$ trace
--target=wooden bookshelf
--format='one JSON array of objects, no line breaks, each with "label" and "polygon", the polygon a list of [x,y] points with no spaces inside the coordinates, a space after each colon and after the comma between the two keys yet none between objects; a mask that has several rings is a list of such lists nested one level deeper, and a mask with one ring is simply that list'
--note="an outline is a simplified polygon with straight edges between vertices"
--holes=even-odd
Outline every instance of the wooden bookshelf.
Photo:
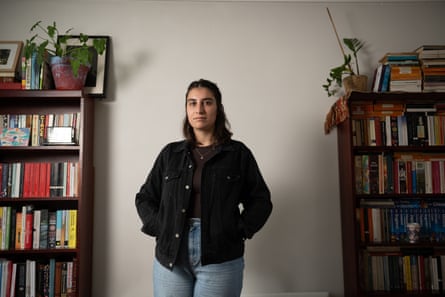
[{"label": "wooden bookshelf", "polygon": [[[430,141],[424,145],[403,144],[395,145],[388,143],[390,137],[375,144],[372,141],[366,144],[357,141],[358,126],[357,121],[369,122],[369,118],[385,121],[387,115],[396,116],[397,112],[391,112],[386,115],[382,113],[370,112],[369,105],[375,110],[377,104],[398,104],[414,106],[426,105],[438,107],[437,111],[427,113],[427,115],[445,117],[443,106],[445,102],[445,93],[371,93],[353,92],[347,101],[351,116],[337,127],[342,236],[344,285],[344,297],[392,296],[443,296],[445,292],[442,279],[445,278],[445,240],[442,236],[445,231],[445,219],[436,220],[436,213],[445,213],[445,206],[441,204],[444,198],[444,189],[418,193],[421,183],[411,171],[406,172],[406,178],[412,177],[410,188],[405,190],[405,185],[397,171],[406,156],[407,161],[421,163],[425,160],[434,159],[444,159],[445,153],[443,128],[435,127],[434,133],[442,133],[437,143]],[[365,160],[372,155],[382,156],[378,164],[378,169],[392,167],[390,174],[384,170],[378,171],[378,180],[372,179],[368,184],[369,178],[363,168],[370,169],[356,160]],[[413,219],[422,221],[419,242],[411,243],[406,238],[405,223]],[[365,103],[368,109],[363,115],[353,115],[354,106]],[[375,182],[382,186],[372,193],[365,187]],[[412,275],[408,275],[403,265],[413,268]],[[413,210],[404,210],[404,203],[408,204]],[[377,218],[370,215],[372,211],[380,214]],[[438,269],[433,272],[431,270],[437,263]],[[383,129],[380,137],[387,137]],[[400,116],[406,116],[405,109]],[[414,159],[408,158],[415,155]]]},{"label": "wooden bookshelf", "polygon": [[[0,115],[19,114],[37,114],[41,115],[58,114],[76,114],[81,126],[78,130],[78,142],[72,145],[53,145],[41,144],[33,146],[0,146],[0,163],[17,163],[21,164],[32,163],[59,163],[75,164],[75,178],[71,176],[64,184],[66,188],[62,194],[48,196],[40,193],[24,197],[21,191],[19,197],[12,197],[6,192],[0,199],[0,207],[9,207],[19,213],[23,205],[32,205],[36,211],[44,209],[53,212],[60,210],[77,210],[75,230],[69,231],[75,233],[74,247],[67,246],[52,248],[48,246],[44,248],[18,249],[10,244],[8,248],[0,249],[0,258],[10,260],[14,263],[18,263],[32,260],[38,263],[48,264],[52,258],[55,262],[71,263],[75,267],[70,271],[76,292],[67,296],[78,297],[91,297],[93,221],[94,175],[93,155],[94,109],[94,100],[84,95],[82,91],[35,90],[0,90]],[[38,272],[36,272],[36,291],[38,288]],[[67,195],[69,186],[71,195]],[[20,187],[25,187],[24,183]]]}]

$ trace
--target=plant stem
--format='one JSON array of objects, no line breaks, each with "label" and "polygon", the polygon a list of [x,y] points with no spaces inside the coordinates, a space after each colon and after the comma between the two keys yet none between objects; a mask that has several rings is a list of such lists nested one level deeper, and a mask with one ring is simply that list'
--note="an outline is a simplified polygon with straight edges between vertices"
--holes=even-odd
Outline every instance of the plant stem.
[{"label": "plant stem", "polygon": [[[331,24],[335,33],[339,46],[343,55],[343,57],[346,56],[346,55],[341,42],[337,32],[336,27],[330,12],[328,7],[326,7],[327,12],[329,16]],[[353,72],[350,65],[348,63],[348,67],[352,74],[352,72]]]}]

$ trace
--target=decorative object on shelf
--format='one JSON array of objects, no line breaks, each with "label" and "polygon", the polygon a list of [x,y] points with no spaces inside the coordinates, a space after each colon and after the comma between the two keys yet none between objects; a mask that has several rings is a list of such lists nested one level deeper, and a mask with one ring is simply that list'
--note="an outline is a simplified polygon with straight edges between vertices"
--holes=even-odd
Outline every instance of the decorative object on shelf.
[{"label": "decorative object on shelf", "polygon": [[[344,60],[342,65],[330,69],[329,76],[327,79],[327,83],[323,85],[324,90],[327,92],[328,96],[336,95],[343,86],[344,86],[346,93],[353,90],[358,91],[367,91],[367,76],[363,75],[360,75],[358,59],[358,53],[365,43],[356,38],[343,38],[343,43],[353,54],[346,54],[339,37],[329,9],[327,7],[327,11],[337,39]],[[351,65],[355,64],[355,68],[356,69]]]},{"label": "decorative object on shelf", "polygon": [[421,227],[419,223],[413,222],[407,224],[407,237],[410,243],[418,243],[419,241],[419,236]]},{"label": "decorative object on shelf", "polygon": [[[107,50],[110,46],[110,36],[95,36],[89,36],[86,44],[89,48],[92,55],[91,63],[91,67],[88,72],[84,88],[85,92],[91,97],[106,98],[107,82],[108,54]],[[66,39],[67,48],[77,47],[82,46],[79,35],[73,35]],[[94,46],[94,43],[96,39],[105,40],[105,48],[102,54],[98,53]],[[59,38],[65,38],[62,34]]]},{"label": "decorative object on shelf", "polygon": [[21,54],[21,50],[24,42],[18,41],[0,41],[0,77],[6,77],[15,78],[17,71],[19,58]]},{"label": "decorative object on shelf", "polygon": [[75,131],[74,127],[66,127],[59,126],[55,127],[48,127],[46,128],[47,132],[46,131],[47,136],[46,140],[43,144],[50,145],[74,145],[76,144],[74,134],[75,136]]},{"label": "decorative object on shelf", "polygon": [[[37,33],[25,42],[24,52],[26,59],[30,60],[34,54],[37,65],[41,65],[45,62],[51,65],[50,57],[57,56],[62,59],[57,61],[65,62],[68,66],[62,68],[72,67],[71,72],[75,79],[80,78],[79,71],[82,72],[82,68],[86,67],[90,68],[93,55],[93,53],[90,49],[92,46],[98,55],[102,55],[105,51],[106,44],[107,40],[102,38],[97,38],[93,40],[92,44],[88,45],[89,36],[81,33],[77,38],[79,42],[79,46],[67,47],[67,40],[73,37],[69,34],[73,28],[67,30],[61,35],[55,22],[45,27],[38,21],[30,29],[31,32],[38,29],[45,35],[42,36]],[[78,81],[75,85],[69,86],[64,83],[60,83],[57,79],[66,77],[66,74],[58,74],[57,70],[62,67],[57,66],[51,69],[53,76],[56,89],[80,89]],[[41,43],[37,44],[40,39]]]},{"label": "decorative object on shelf", "polygon": [[325,134],[329,134],[333,128],[344,121],[349,118],[349,109],[347,103],[348,98],[350,93],[347,94],[338,98],[331,107],[326,116],[324,126],[324,130]]}]

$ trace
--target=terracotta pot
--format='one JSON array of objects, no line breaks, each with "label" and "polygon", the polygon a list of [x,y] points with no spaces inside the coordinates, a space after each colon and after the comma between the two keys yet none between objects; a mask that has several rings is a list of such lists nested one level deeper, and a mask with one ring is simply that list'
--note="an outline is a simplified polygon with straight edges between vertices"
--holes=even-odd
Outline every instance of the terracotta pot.
[{"label": "terracotta pot", "polygon": [[50,61],[52,75],[54,80],[55,88],[59,90],[78,90],[83,88],[85,84],[86,78],[89,71],[90,67],[82,65],[79,68],[77,76],[74,76],[69,60],[70,59],[66,57],[62,58],[58,57],[52,57]]},{"label": "terracotta pot", "polygon": [[367,90],[367,83],[368,77],[365,75],[350,75],[352,76],[345,77],[343,80],[343,85],[346,92],[355,91],[359,91],[366,92]]}]

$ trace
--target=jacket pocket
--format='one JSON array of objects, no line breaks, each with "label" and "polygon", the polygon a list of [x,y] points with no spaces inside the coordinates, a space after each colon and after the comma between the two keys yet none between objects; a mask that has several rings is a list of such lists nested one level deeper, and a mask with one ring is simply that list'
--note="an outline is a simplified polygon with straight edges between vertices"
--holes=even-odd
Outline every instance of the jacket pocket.
[{"label": "jacket pocket", "polygon": [[179,170],[171,170],[167,171],[163,177],[163,184],[161,198],[157,220],[158,232],[157,241],[164,246],[168,244],[172,237],[174,222],[173,218],[175,213],[174,205],[176,204],[174,201],[178,192],[179,184],[182,172]]},{"label": "jacket pocket", "polygon": [[238,171],[224,170],[218,170],[215,175],[213,198],[213,212],[214,218],[219,218],[213,223],[217,224],[216,228],[218,236],[220,236],[219,240],[225,241],[229,240],[231,242],[234,240],[238,240],[243,237],[242,231],[240,228],[240,203],[242,192],[242,176]]}]

